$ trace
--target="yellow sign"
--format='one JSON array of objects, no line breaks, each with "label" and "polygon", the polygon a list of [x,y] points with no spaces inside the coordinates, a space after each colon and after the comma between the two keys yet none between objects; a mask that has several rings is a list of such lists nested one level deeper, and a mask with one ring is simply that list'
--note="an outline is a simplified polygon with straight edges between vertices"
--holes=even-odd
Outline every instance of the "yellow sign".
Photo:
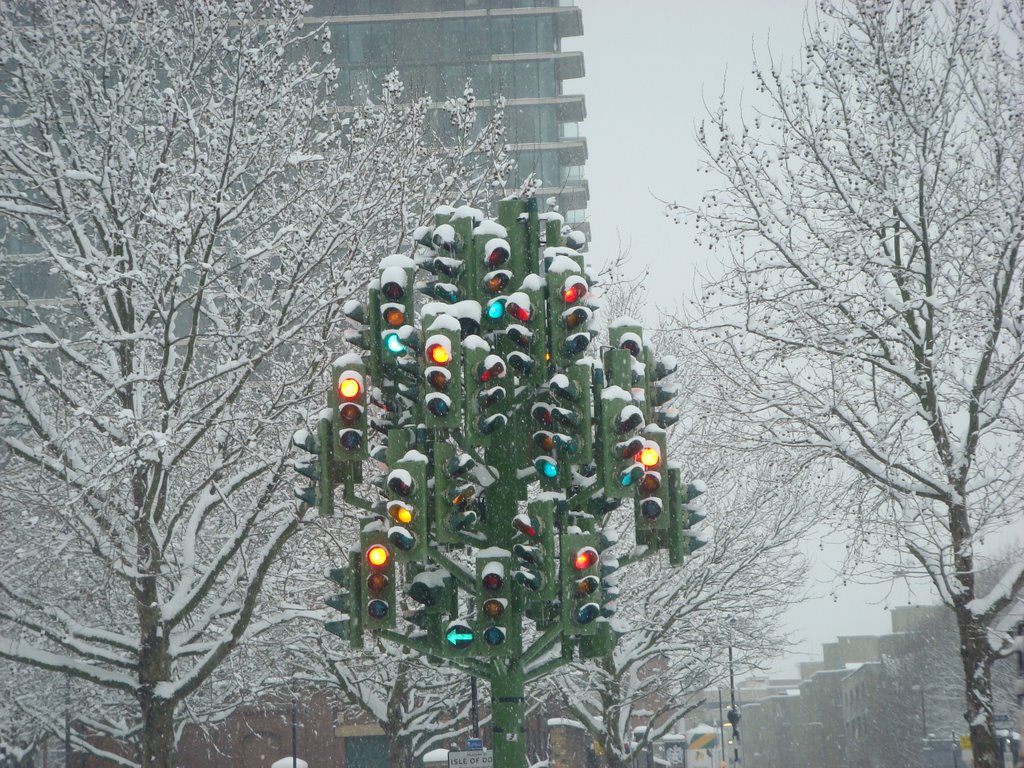
[{"label": "yellow sign", "polygon": [[971,739],[969,735],[965,735],[960,737],[960,748],[966,750],[972,749]]}]

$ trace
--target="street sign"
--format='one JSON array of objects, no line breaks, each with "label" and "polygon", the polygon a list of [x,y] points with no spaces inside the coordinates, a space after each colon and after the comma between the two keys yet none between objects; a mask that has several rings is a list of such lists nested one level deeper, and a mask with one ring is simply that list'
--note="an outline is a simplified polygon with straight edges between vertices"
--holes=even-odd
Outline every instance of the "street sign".
[{"label": "street sign", "polygon": [[465,748],[468,750],[483,750],[483,740],[480,738],[467,738]]},{"label": "street sign", "polygon": [[449,768],[493,768],[493,752],[490,750],[474,750],[470,751],[450,751],[448,754],[448,762]]}]

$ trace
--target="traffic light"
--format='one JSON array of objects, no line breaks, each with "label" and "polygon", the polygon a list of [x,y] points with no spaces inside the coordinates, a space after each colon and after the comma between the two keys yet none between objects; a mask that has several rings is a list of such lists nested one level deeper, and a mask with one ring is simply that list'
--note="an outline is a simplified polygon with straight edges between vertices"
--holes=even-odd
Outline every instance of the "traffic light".
[{"label": "traffic light", "polygon": [[[601,584],[600,597],[600,615],[606,619],[612,618],[616,611],[616,603],[619,595],[618,574],[619,563],[616,557],[610,553],[609,549],[615,542],[602,532],[598,537],[598,548],[600,560],[599,568]],[[579,645],[580,658],[585,659],[606,657],[614,651],[615,638],[610,621],[597,622],[597,630],[595,634],[580,638]]]},{"label": "traffic light", "polygon": [[512,609],[510,582],[512,571],[511,558],[506,554],[491,554],[493,549],[476,555],[477,610],[477,635],[482,642],[479,649],[485,655],[511,655],[519,653],[521,644],[518,629],[519,618]]},{"label": "traffic light", "polygon": [[593,439],[591,401],[592,368],[589,363],[579,362],[568,367],[564,373],[557,374],[549,381],[549,390],[559,402],[572,412],[573,416],[565,426],[568,430],[559,451],[559,457],[574,464],[588,464],[593,461]]},{"label": "traffic light", "polygon": [[389,521],[388,540],[393,546],[396,557],[403,560],[424,560],[427,554],[428,507],[427,498],[427,457],[412,449],[399,461],[395,463],[385,479],[385,490],[387,495],[386,510]]},{"label": "traffic light", "polygon": [[464,532],[473,527],[477,521],[477,513],[471,506],[477,490],[470,473],[476,463],[467,453],[458,454],[448,442],[436,442],[434,448],[434,518],[433,533],[437,541],[443,543],[465,543]]},{"label": "traffic light", "polygon": [[638,493],[635,499],[635,522],[638,538],[638,543],[642,543],[641,531],[656,531],[667,530],[670,526],[670,518],[669,487],[666,462],[666,436],[662,429],[654,425],[649,425],[641,432],[645,443],[633,457],[643,468],[643,472],[637,484]]},{"label": "traffic light", "polygon": [[459,617],[449,622],[444,630],[444,641],[441,655],[447,658],[456,658],[470,653],[475,645],[476,633],[473,627],[473,623],[468,617]]},{"label": "traffic light", "polygon": [[537,500],[529,503],[526,513],[518,513],[512,520],[512,527],[517,533],[517,541],[513,544],[512,552],[522,567],[513,574],[513,581],[523,586],[526,599],[549,601],[557,598],[558,590],[555,571],[554,500]]},{"label": "traffic light", "polygon": [[505,362],[497,355],[491,354],[489,344],[479,337],[471,336],[463,342],[463,356],[465,368],[466,435],[469,445],[490,446],[494,434],[500,431],[508,422],[508,417],[503,411],[507,398],[506,388],[498,381],[506,376]]},{"label": "traffic light", "polygon": [[635,434],[644,424],[642,411],[633,402],[628,392],[615,385],[602,389],[601,400],[602,408],[599,435],[601,444],[600,467],[604,496],[611,498],[632,496],[644,474],[644,468],[637,456],[644,447],[644,441]]},{"label": "traffic light", "polygon": [[310,485],[293,489],[295,496],[307,506],[316,507],[320,516],[327,517],[333,516],[332,445],[332,420],[325,415],[321,415],[317,422],[317,431],[315,435],[305,428],[297,430],[292,437],[293,445],[313,455],[310,459],[293,461],[293,468],[300,474],[312,481]]},{"label": "traffic light", "polygon": [[367,415],[367,392],[366,369],[359,356],[351,353],[341,356],[332,366],[332,392],[331,401],[337,405],[337,429],[333,447],[335,461],[360,461],[368,456]]},{"label": "traffic light", "polygon": [[502,238],[491,238],[485,244],[483,250],[482,268],[483,274],[481,285],[483,304],[505,294],[514,279],[514,275],[511,270],[512,262],[512,255],[511,248],[508,242]]},{"label": "traffic light", "polygon": [[429,297],[448,304],[453,304],[468,298],[460,286],[464,264],[458,257],[457,243],[459,236],[450,224],[443,224],[439,231],[419,227],[414,233],[414,240],[421,245],[427,246],[430,250],[429,255],[418,259],[415,265],[434,275],[435,279],[427,282],[421,287],[421,291]]},{"label": "traffic light", "polygon": [[426,426],[431,429],[450,428],[460,427],[462,422],[461,401],[461,342],[459,332],[449,328],[438,330],[436,320],[426,339],[424,346],[425,363],[424,374],[426,389],[424,401]]},{"label": "traffic light", "polygon": [[379,287],[370,286],[368,302],[371,310],[357,300],[349,300],[343,307],[343,312],[353,327],[346,330],[343,337],[350,343],[367,352],[370,378],[377,381],[380,377],[380,356],[381,352],[379,318],[378,314],[379,300]]},{"label": "traffic light", "polygon": [[707,543],[693,528],[706,518],[700,511],[700,503],[697,499],[705,493],[704,483],[696,482],[683,486],[680,477],[680,468],[671,466],[668,471],[670,523],[668,540],[669,560],[670,564],[675,566],[682,565],[687,555],[691,554]]},{"label": "traffic light", "polygon": [[575,412],[549,402],[538,402],[533,405],[530,412],[535,431],[531,434],[530,455],[542,489],[551,490],[564,487],[568,479],[567,474],[570,469],[571,457],[579,452],[579,444],[572,435],[581,428],[579,417]]},{"label": "traffic light", "polygon": [[377,294],[378,300],[378,324],[381,337],[382,350],[380,357],[384,371],[393,373],[399,369],[404,357],[408,352],[408,343],[402,328],[414,325],[414,314],[413,293],[415,264],[410,258],[397,254],[384,258],[380,263],[381,270]]},{"label": "traffic light", "polygon": [[353,649],[363,648],[363,624],[360,567],[361,554],[357,549],[349,552],[345,568],[330,569],[328,576],[342,591],[325,599],[325,603],[345,616],[339,620],[325,622],[325,630],[344,640],[348,640]]},{"label": "traffic light", "polygon": [[533,274],[527,276],[519,290],[508,295],[505,304],[505,314],[508,324],[505,330],[509,351],[506,356],[509,366],[522,382],[540,386],[546,380],[548,367],[545,304],[541,279]]},{"label": "traffic light", "polygon": [[396,598],[395,565],[390,544],[384,531],[374,523],[363,528],[360,536],[361,550],[360,571],[362,582],[360,586],[365,609],[364,626],[369,631],[396,627]]},{"label": "traffic light", "polygon": [[678,421],[679,416],[676,410],[660,408],[678,396],[680,389],[679,385],[675,383],[660,386],[658,382],[676,371],[678,367],[677,359],[673,356],[667,356],[663,358],[656,358],[651,347],[647,346],[645,350],[646,359],[645,368],[645,399],[649,408],[647,420],[656,424],[664,430]]},{"label": "traffic light", "polygon": [[651,407],[646,395],[646,384],[647,378],[646,363],[648,350],[644,346],[642,338],[642,327],[631,320],[620,319],[609,326],[609,335],[612,349],[605,352],[604,358],[606,379],[609,384],[617,385],[631,392],[635,401],[642,410],[645,423],[651,423],[652,417]]},{"label": "traffic light", "polygon": [[552,360],[557,368],[565,369],[587,349],[591,339],[589,324],[593,313],[584,300],[589,289],[586,279],[579,272],[580,268],[574,260],[566,255],[558,254],[553,257],[547,272],[547,285],[550,308],[550,348]]},{"label": "traffic light", "polygon": [[599,544],[601,587],[601,615],[606,618],[611,618],[615,613],[617,609],[616,603],[619,595],[619,586],[618,579],[619,561],[609,550],[616,542],[615,538],[606,536],[602,531],[599,535]]},{"label": "traffic light", "polygon": [[446,612],[453,612],[457,607],[457,599],[451,574],[441,568],[433,567],[416,574],[407,584],[404,594],[423,607],[406,616],[410,622],[432,634],[437,631],[437,627],[430,627],[430,617],[439,617]]},{"label": "traffic light", "polygon": [[601,612],[600,606],[601,600],[600,556],[597,549],[597,535],[592,533],[564,533],[561,537],[561,556],[560,571],[562,616],[561,621],[563,635],[582,636],[595,634],[598,630],[597,620]]}]

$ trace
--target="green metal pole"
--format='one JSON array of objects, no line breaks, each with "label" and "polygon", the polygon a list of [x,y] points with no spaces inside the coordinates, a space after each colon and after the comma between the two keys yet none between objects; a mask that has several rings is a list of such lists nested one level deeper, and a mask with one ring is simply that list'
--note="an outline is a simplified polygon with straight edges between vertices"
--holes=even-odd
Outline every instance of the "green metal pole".
[{"label": "green metal pole", "polygon": [[506,665],[502,664],[499,672],[491,678],[492,733],[495,768],[526,768],[525,729],[524,676],[520,664],[516,659]]}]

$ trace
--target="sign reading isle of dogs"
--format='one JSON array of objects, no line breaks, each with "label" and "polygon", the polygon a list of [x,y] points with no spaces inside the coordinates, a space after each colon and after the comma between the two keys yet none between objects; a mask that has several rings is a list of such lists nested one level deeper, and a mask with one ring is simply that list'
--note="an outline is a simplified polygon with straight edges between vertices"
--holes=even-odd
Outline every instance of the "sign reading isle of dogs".
[{"label": "sign reading isle of dogs", "polygon": [[489,750],[475,750],[471,751],[451,751],[448,755],[448,762],[449,768],[493,768],[493,752]]}]

